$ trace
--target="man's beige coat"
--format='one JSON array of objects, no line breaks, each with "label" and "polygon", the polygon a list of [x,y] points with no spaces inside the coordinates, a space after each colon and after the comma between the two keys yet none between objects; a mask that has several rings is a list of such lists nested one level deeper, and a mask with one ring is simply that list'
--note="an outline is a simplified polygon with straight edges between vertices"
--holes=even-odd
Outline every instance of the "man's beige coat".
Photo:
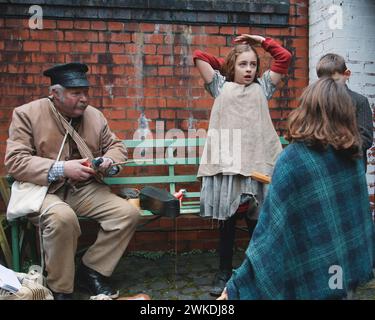
[{"label": "man's beige coat", "polygon": [[[48,98],[43,98],[21,106],[14,109],[12,121],[9,130],[5,160],[5,165],[8,173],[18,180],[30,182],[41,185],[48,185],[47,176],[50,169],[56,160],[65,132],[61,124],[56,121],[51,110],[48,102]],[[85,111],[80,122],[76,128],[77,131],[86,143],[95,157],[103,156],[110,158],[115,162],[121,162],[126,160],[127,156],[126,149],[121,141],[117,140],[115,136],[110,130],[103,114],[92,106],[88,106]],[[60,160],[66,161],[77,157],[77,155],[73,155],[73,146],[74,142],[70,137],[64,146]],[[48,192],[53,193],[65,182],[61,180],[53,183]]]}]

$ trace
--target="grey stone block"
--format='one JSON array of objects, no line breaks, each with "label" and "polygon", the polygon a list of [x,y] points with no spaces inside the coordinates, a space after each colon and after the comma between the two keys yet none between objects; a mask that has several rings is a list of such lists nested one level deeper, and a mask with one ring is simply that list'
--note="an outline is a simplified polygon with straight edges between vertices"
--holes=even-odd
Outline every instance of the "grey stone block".
[{"label": "grey stone block", "polygon": [[[212,0],[136,0],[113,0],[109,1],[99,0],[81,0],[77,1],[69,0],[46,0],[37,2],[42,6],[44,17],[49,18],[78,19],[117,20],[128,21],[154,22],[177,23],[202,24],[242,24],[273,25],[286,26],[288,21],[289,9],[289,0],[282,3],[273,0],[249,2],[245,0],[240,1]],[[32,3],[28,1],[13,0],[11,3],[0,0],[0,17],[29,17],[28,9]],[[271,20],[268,15],[273,15]]]}]

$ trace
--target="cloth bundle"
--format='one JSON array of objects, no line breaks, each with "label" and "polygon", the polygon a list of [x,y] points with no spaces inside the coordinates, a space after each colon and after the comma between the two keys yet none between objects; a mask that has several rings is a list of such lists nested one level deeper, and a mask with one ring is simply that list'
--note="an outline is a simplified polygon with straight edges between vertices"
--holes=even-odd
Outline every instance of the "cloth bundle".
[{"label": "cloth bundle", "polygon": [[17,278],[21,282],[22,286],[15,294],[3,289],[0,289],[0,300],[54,300],[52,293],[48,288],[43,285],[44,279],[40,266],[31,266],[28,273],[16,273]]}]

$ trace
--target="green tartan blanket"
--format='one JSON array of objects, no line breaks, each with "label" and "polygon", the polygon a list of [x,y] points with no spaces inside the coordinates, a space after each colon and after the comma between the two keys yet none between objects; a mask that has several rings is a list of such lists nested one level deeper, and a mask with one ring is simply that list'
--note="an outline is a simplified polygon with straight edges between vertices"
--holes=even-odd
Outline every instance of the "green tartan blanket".
[{"label": "green tartan blanket", "polygon": [[276,164],[270,187],[260,214],[258,223],[251,240],[243,264],[233,272],[232,277],[227,284],[228,299],[338,299],[346,297],[348,290],[353,290],[360,284],[370,280],[373,276],[375,249],[374,227],[371,215],[363,163],[360,159],[355,161],[339,157],[332,147],[320,152],[308,147],[303,143],[292,143],[281,154]]}]

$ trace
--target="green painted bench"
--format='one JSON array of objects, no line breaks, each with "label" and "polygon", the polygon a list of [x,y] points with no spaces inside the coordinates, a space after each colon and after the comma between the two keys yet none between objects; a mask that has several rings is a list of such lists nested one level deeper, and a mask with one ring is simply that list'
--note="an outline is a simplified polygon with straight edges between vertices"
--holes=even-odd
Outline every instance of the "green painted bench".
[{"label": "green painted bench", "polygon": [[[126,167],[132,168],[154,167],[163,167],[168,171],[163,174],[151,175],[148,172],[143,175],[138,172],[134,176],[105,178],[105,181],[108,185],[125,187],[128,186],[136,186],[140,187],[151,184],[156,184],[166,186],[169,192],[173,194],[181,188],[176,188],[180,184],[189,184],[197,182],[196,172],[199,161],[199,147],[203,147],[205,142],[205,138],[192,138],[188,139],[142,140],[124,140],[124,142],[130,152],[138,148],[138,151],[145,150],[152,150],[152,160],[148,159],[136,161],[132,163],[126,164]],[[199,199],[200,192],[189,191],[189,187],[184,194],[180,209],[180,214],[194,214],[199,213],[200,209]],[[179,174],[176,169],[182,166],[186,168],[186,166],[194,166],[191,174]],[[175,157],[177,147],[187,157]],[[142,216],[154,215],[151,211],[142,210]],[[187,156],[190,152],[193,156]],[[159,157],[160,153],[163,157]],[[127,169],[125,168],[125,176]]]},{"label": "green painted bench", "polygon": [[[181,214],[196,214],[200,212],[200,192],[191,190],[190,187],[194,182],[198,182],[196,175],[197,169],[199,162],[199,148],[203,148],[205,142],[205,138],[189,138],[185,139],[135,140],[122,140],[128,149],[130,160],[134,152],[138,152],[144,150],[147,155],[151,155],[151,160],[138,161],[127,163],[120,177],[111,177],[105,178],[105,182],[110,185],[115,189],[121,187],[133,187],[140,188],[146,185],[155,184],[166,189],[173,194],[180,189],[187,189],[181,202],[180,211]],[[12,262],[14,271],[20,271],[20,255],[22,243],[20,235],[20,228],[21,220],[27,219],[19,219],[10,222],[12,242]],[[141,216],[153,216],[152,212],[145,210],[141,210]],[[158,173],[150,175],[149,171],[153,169],[149,167],[161,168]],[[176,157],[176,151],[180,151],[185,155],[182,157]],[[281,144],[286,145],[287,141],[282,137],[280,137]],[[188,174],[184,172],[189,166],[192,173]],[[152,220],[160,218],[160,216],[154,216]],[[199,184],[196,184],[195,189],[199,190]],[[135,172],[127,173],[129,170]],[[163,169],[166,172],[160,173]],[[147,170],[143,169],[148,166]]]},{"label": "green painted bench", "polygon": [[[205,138],[187,139],[143,140],[125,140],[123,141],[127,148],[131,159],[136,147],[139,150],[145,150],[146,155],[152,154],[152,160],[138,161],[126,164],[121,177],[113,177],[105,178],[105,183],[112,186],[115,189],[119,187],[132,187],[141,188],[146,185],[156,184],[162,188],[167,189],[171,194],[176,193],[178,184],[190,184],[197,181],[196,175],[197,167],[199,163],[199,147],[203,147],[205,142]],[[12,258],[13,270],[20,271],[20,259],[22,243],[26,233],[20,225],[30,227],[30,223],[27,223],[27,219],[21,218],[10,222],[12,243]],[[193,192],[184,186],[188,190],[184,194],[180,209],[180,214],[197,214],[200,210],[199,198],[200,192]],[[174,152],[176,148],[181,148],[185,150],[190,149],[195,148],[192,153],[195,156],[183,158],[177,158],[173,156]],[[142,170],[145,166],[150,167],[159,167],[167,172],[150,176],[149,171]],[[191,166],[192,174],[178,174],[176,168],[187,165]],[[153,216],[152,212],[145,210],[141,210],[141,216],[152,216],[154,217],[146,222],[148,223],[162,216]],[[135,172],[130,176],[126,173],[133,168]],[[199,189],[199,183],[195,187]],[[163,157],[157,156],[162,153]],[[85,218],[80,218],[80,220],[85,220]],[[30,241],[30,235],[27,240]],[[31,253],[35,256],[35,252]]]}]

